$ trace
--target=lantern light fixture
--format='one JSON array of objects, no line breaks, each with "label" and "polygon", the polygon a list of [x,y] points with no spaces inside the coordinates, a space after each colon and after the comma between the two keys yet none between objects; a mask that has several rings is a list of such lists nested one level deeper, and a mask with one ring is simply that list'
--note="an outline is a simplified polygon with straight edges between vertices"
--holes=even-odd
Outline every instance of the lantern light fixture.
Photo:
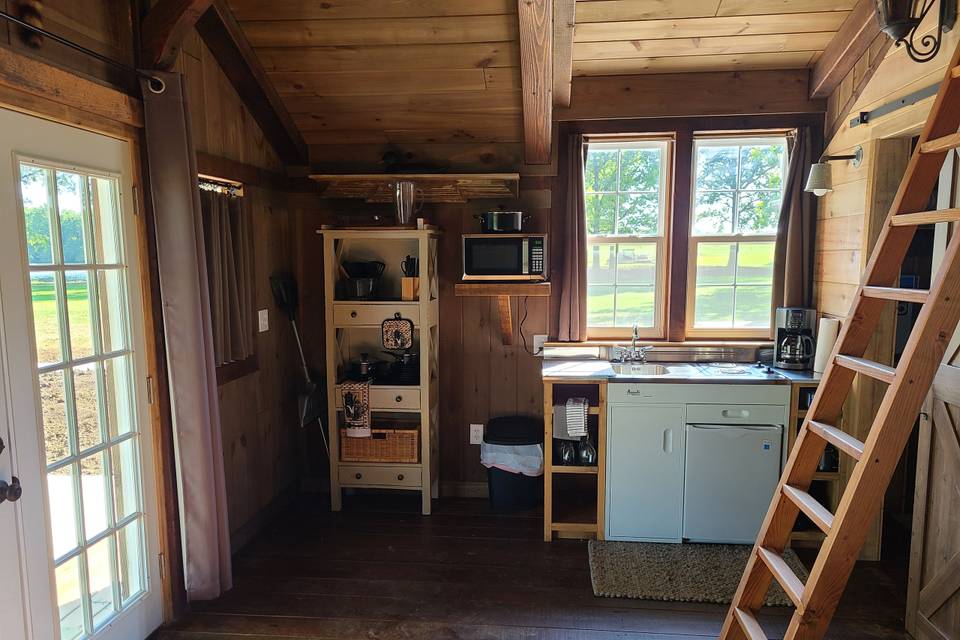
[{"label": "lantern light fixture", "polygon": [[[936,57],[941,47],[943,32],[950,31],[957,21],[958,0],[875,0],[876,16],[880,29],[893,39],[897,46],[905,45],[906,51],[910,58],[918,63],[926,62]],[[918,36],[917,31],[921,23],[933,7],[939,2],[939,17],[937,30]]]},{"label": "lantern light fixture", "polygon": [[832,173],[829,161],[846,160],[851,161],[854,167],[859,167],[863,158],[863,150],[861,146],[857,146],[853,154],[831,155],[822,155],[818,162],[812,165],[804,191],[811,192],[818,197],[822,197],[833,190],[832,183]]}]

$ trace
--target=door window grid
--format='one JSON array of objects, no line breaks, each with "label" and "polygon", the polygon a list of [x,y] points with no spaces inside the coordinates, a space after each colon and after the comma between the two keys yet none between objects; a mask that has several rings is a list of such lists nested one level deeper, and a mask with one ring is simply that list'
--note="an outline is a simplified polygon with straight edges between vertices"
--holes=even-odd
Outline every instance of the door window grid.
[{"label": "door window grid", "polygon": [[[741,336],[767,336],[770,324],[770,305],[773,281],[773,256],[787,157],[785,140],[781,137],[766,138],[697,140],[694,153],[698,163],[695,170],[694,220],[691,228],[688,276],[691,284],[688,288],[687,334]],[[736,155],[734,182],[729,188],[701,188],[700,150],[704,148],[734,148]],[[779,160],[772,175],[774,182],[766,188],[743,188],[743,149],[764,147],[779,150]],[[729,227],[709,229],[703,222],[700,206],[702,194],[729,194],[730,213]],[[776,217],[754,221],[753,229],[746,226],[741,217],[743,194],[770,197],[767,207],[775,201]],[[712,247],[726,247],[727,259],[716,265],[728,271],[723,282],[703,282],[701,271],[706,271],[709,258],[703,259]],[[722,305],[730,314],[719,314],[705,307],[708,295],[720,301],[729,296],[729,304]],[[741,257],[748,252],[755,255],[741,263]],[[747,278],[744,272],[750,269],[756,272]]]},{"label": "door window grid", "polygon": [[[61,373],[68,455],[47,465],[48,505],[52,525],[66,517],[62,527],[53,525],[55,555],[54,568],[60,614],[61,639],[89,636],[144,591],[146,575],[142,553],[130,554],[131,548],[145,549],[136,416],[132,394],[130,332],[124,276],[118,182],[116,177],[21,160],[19,181],[23,192],[25,173],[42,174],[46,185],[46,226],[50,260],[32,260],[30,244],[36,240],[27,224],[28,264],[32,285],[38,275],[52,274],[54,323],[60,362],[40,364],[42,332],[36,301],[32,306],[40,380],[52,372]],[[83,249],[73,245],[69,265],[64,250],[63,208],[59,192],[60,178],[77,186],[80,222],[78,239]],[[96,428],[91,430],[94,444],[83,449],[80,432],[76,375],[92,375],[95,410],[86,409],[86,418],[96,420]],[[75,358],[71,311],[78,318],[86,311],[91,355]],[[86,280],[86,296],[80,295],[76,309],[71,303],[70,274],[83,273],[83,278],[74,277],[73,284]],[[114,274],[114,297],[105,308],[100,280],[107,274]],[[107,349],[103,316],[107,316],[111,340],[118,339],[125,348]],[[104,224],[103,197],[112,199],[112,227]],[[118,518],[115,510],[122,492],[124,506],[135,503],[130,513]],[[117,377],[108,397],[105,378],[108,365]],[[53,496],[70,500],[65,517]],[[102,256],[112,253],[116,261],[98,261]],[[28,207],[21,192],[24,217],[28,217]],[[94,229],[95,199],[98,229]],[[44,410],[44,428],[49,420]],[[57,555],[58,546],[67,550]]]},{"label": "door window grid", "polygon": [[[588,321],[591,336],[602,336],[607,333],[622,333],[621,328],[639,324],[643,335],[660,336],[663,311],[663,233],[665,209],[665,185],[668,169],[668,140],[654,140],[590,143],[587,147],[588,159],[585,174],[585,196],[587,201],[588,283]],[[656,151],[656,178],[653,185],[643,188],[637,184],[624,184],[624,153],[635,152],[638,156],[644,152]],[[615,164],[592,172],[590,153],[600,156],[615,154]],[[650,278],[632,281],[624,272],[634,268],[642,269],[646,262]],[[649,208],[651,204],[655,207],[654,220],[650,221]]]}]

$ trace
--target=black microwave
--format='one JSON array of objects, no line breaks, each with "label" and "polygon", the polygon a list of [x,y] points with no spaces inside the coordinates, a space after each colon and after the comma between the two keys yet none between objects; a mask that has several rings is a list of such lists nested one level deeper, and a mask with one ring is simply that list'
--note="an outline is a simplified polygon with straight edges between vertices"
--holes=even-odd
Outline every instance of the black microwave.
[{"label": "black microwave", "polygon": [[547,236],[543,234],[496,234],[463,234],[463,281],[543,281],[547,279]]}]

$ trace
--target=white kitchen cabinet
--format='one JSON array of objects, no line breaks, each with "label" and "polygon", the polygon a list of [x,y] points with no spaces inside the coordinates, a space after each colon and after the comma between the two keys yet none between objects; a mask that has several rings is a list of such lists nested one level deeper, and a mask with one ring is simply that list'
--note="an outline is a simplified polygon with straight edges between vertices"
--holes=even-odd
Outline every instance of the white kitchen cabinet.
[{"label": "white kitchen cabinet", "polygon": [[606,540],[680,542],[681,535],[684,469],[684,406],[655,404],[633,405],[613,405],[609,407],[607,443],[606,512]]}]

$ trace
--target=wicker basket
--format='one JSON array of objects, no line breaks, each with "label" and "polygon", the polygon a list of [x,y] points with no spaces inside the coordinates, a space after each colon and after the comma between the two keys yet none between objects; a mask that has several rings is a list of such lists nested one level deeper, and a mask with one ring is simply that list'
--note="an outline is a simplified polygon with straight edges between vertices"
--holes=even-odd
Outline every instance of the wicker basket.
[{"label": "wicker basket", "polygon": [[341,452],[341,462],[378,462],[401,463],[419,463],[419,429],[383,429],[373,428],[371,438],[355,438],[347,437],[345,428],[340,430]]}]

